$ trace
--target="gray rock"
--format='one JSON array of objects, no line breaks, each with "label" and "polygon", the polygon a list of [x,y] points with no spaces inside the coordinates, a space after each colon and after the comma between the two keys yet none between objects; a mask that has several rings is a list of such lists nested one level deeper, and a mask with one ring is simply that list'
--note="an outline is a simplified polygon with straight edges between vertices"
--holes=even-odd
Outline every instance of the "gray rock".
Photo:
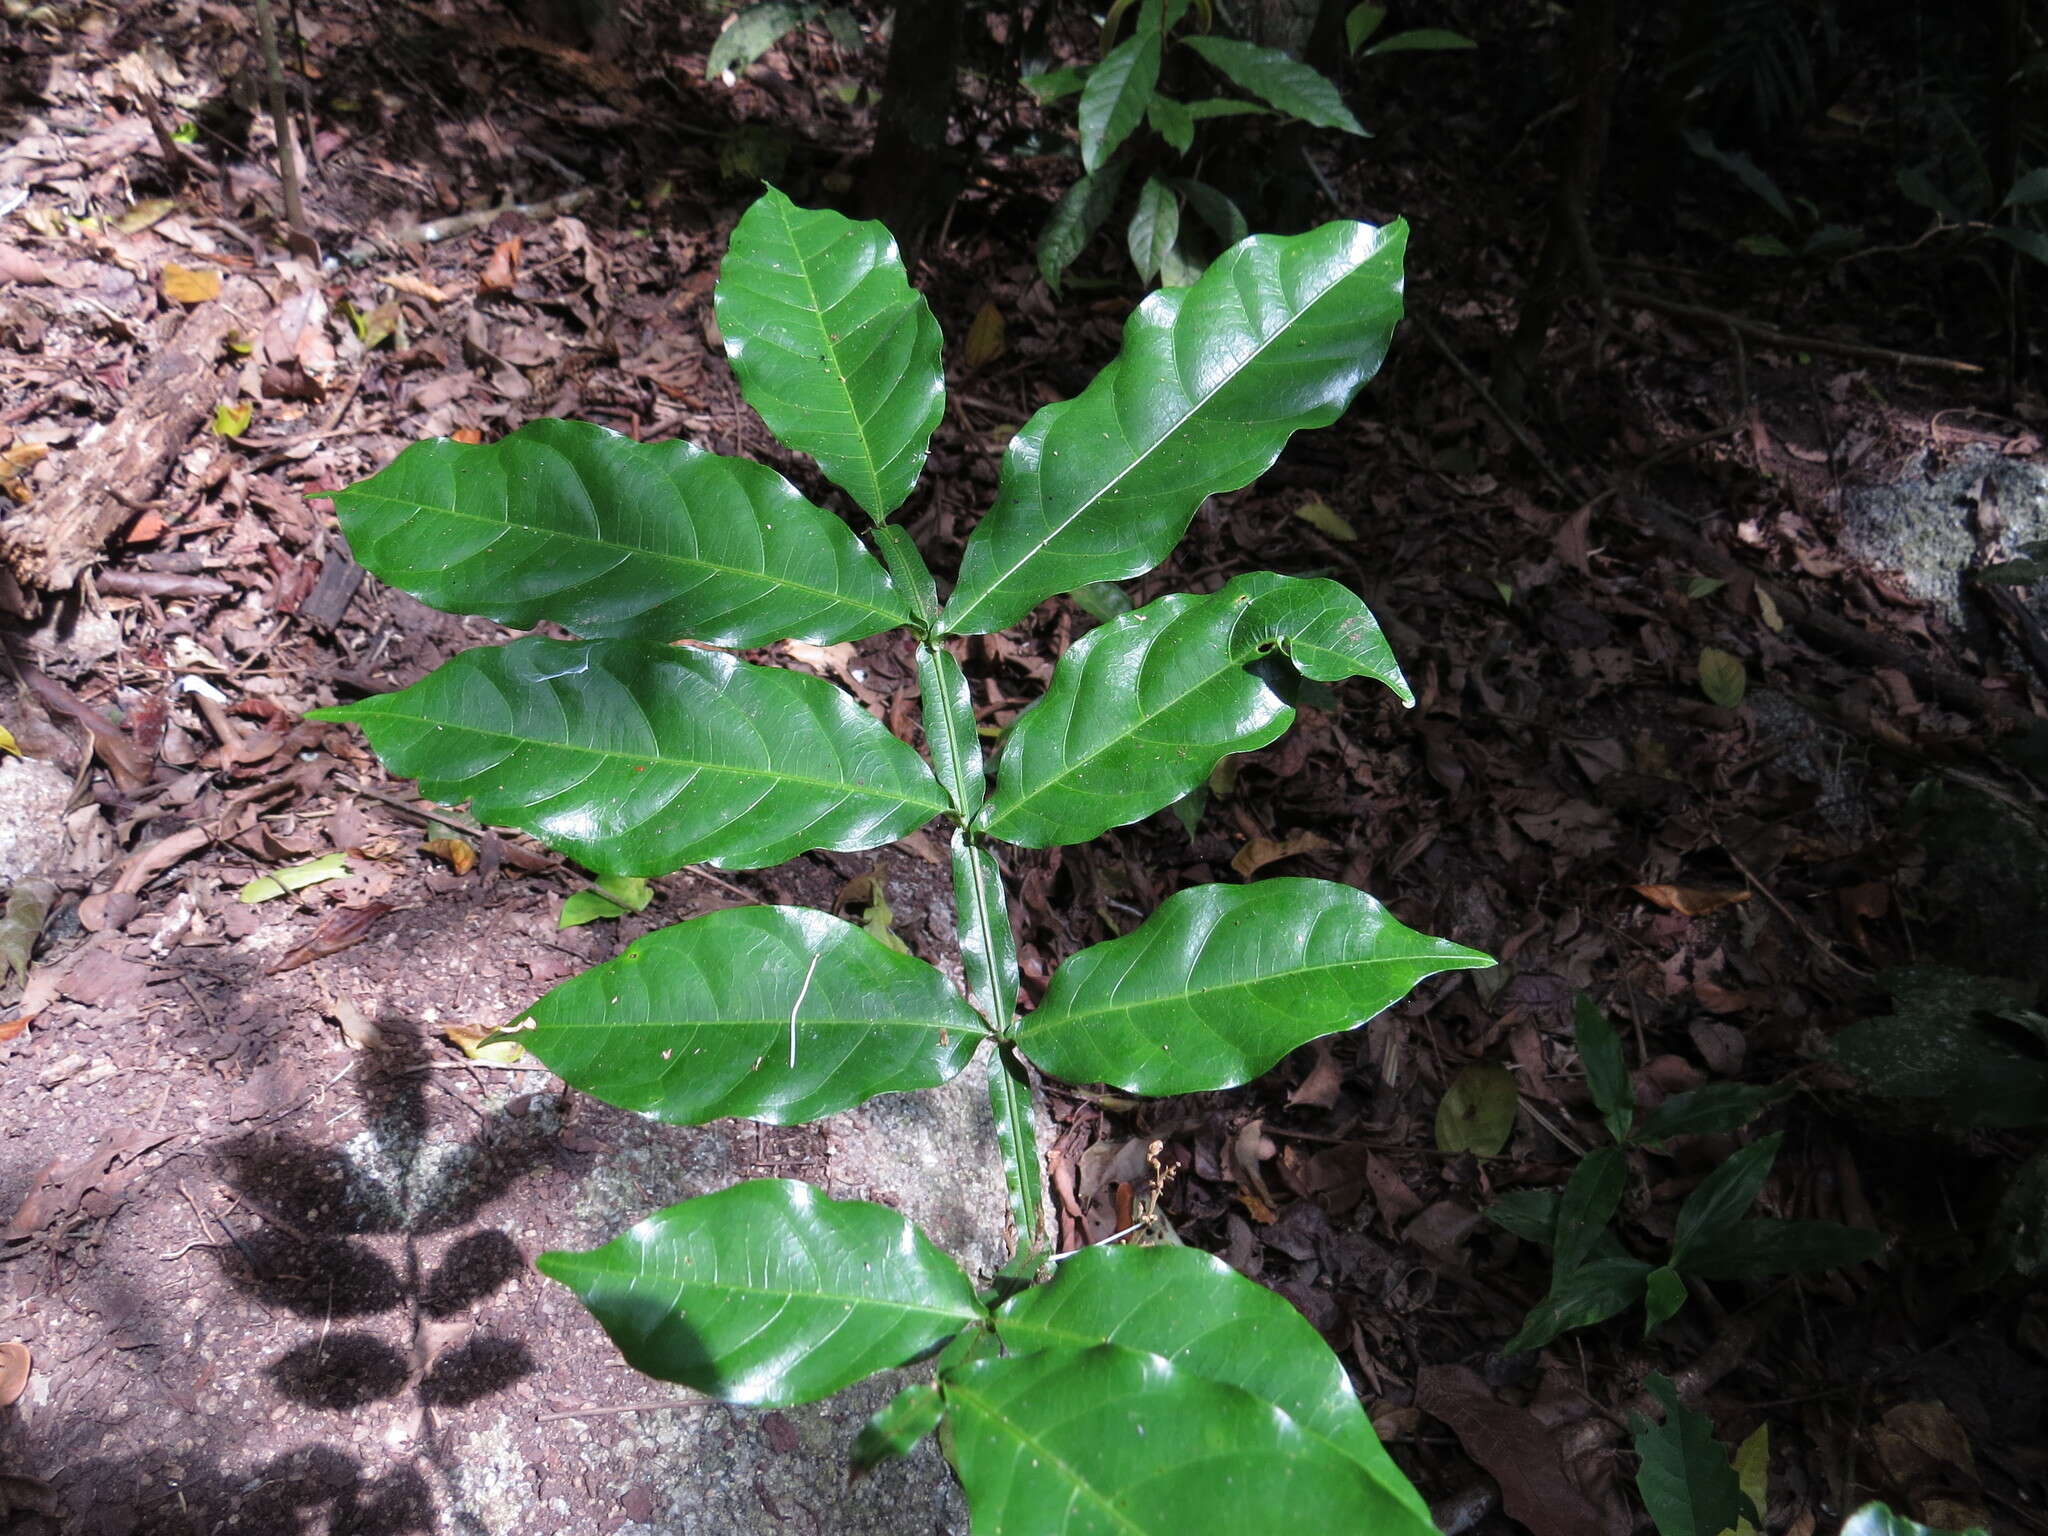
[{"label": "gray rock", "polygon": [[65,861],[68,839],[63,817],[72,789],[71,777],[49,762],[0,755],[0,890],[30,873],[56,873]]},{"label": "gray rock", "polygon": [[[1981,537],[1995,558],[2012,558],[2023,544],[2048,538],[2048,464],[2005,456],[1987,447],[1971,447],[1955,454],[1941,467],[1906,476],[1893,484],[1851,489],[1843,498],[1843,542],[1846,551],[1867,565],[1899,572],[1906,590],[1941,610],[1953,624],[1969,623],[1962,573],[1977,563]],[[2035,608],[2048,618],[2048,592],[2033,593]]]}]

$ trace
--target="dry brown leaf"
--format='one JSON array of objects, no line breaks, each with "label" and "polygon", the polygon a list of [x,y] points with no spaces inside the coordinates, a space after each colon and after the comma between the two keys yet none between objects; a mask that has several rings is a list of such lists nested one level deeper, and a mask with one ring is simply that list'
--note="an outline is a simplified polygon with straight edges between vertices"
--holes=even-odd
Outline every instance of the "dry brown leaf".
[{"label": "dry brown leaf", "polygon": [[381,281],[387,286],[397,291],[438,305],[450,302],[454,296],[432,283],[410,274],[400,273],[383,277]]},{"label": "dry brown leaf", "polygon": [[515,236],[497,245],[479,278],[479,290],[486,293],[510,291],[516,285],[518,264],[523,248],[523,237]]},{"label": "dry brown leaf", "polygon": [[44,285],[53,281],[50,275],[34,257],[14,246],[0,244],[0,283],[21,283],[27,285]]},{"label": "dry brown leaf", "polygon": [[973,320],[965,344],[965,363],[971,369],[982,369],[1002,357],[1006,349],[1006,324],[1001,312],[992,301],[983,304]]},{"label": "dry brown leaf", "polygon": [[1287,1103],[1291,1108],[1305,1104],[1324,1110],[1334,1107],[1342,1087],[1344,1072],[1326,1041],[1318,1040],[1313,1045],[1315,1059],[1310,1071],[1288,1097]]},{"label": "dry brown leaf", "polygon": [[329,914],[308,938],[295,946],[270,970],[270,974],[278,974],[340,952],[361,941],[380,918],[396,909],[388,903],[370,902],[359,908],[343,908]]},{"label": "dry brown leaf", "polygon": [[478,855],[475,846],[463,838],[448,837],[428,840],[422,844],[423,851],[444,861],[459,875],[466,875],[477,865]]},{"label": "dry brown leaf", "polygon": [[1416,1405],[1450,1427],[1469,1456],[1500,1483],[1503,1511],[1537,1536],[1587,1536],[1607,1529],[1600,1512],[1568,1475],[1555,1433],[1526,1409],[1499,1402],[1478,1374],[1464,1365],[1425,1366],[1417,1378]]},{"label": "dry brown leaf", "polygon": [[1725,907],[1749,901],[1751,893],[1747,890],[1724,891],[1659,884],[1655,885],[1636,885],[1631,888],[1649,901],[1667,910],[1691,917],[1706,916]]},{"label": "dry brown leaf", "polygon": [[164,297],[173,302],[190,306],[218,298],[222,288],[222,273],[216,269],[191,269],[174,262],[167,262],[162,270],[160,282]]},{"label": "dry brown leaf", "polygon": [[1248,878],[1267,865],[1305,853],[1328,850],[1334,846],[1329,840],[1312,831],[1306,829],[1295,832],[1283,841],[1263,836],[1255,837],[1240,849],[1232,861],[1232,868],[1242,876]]},{"label": "dry brown leaf", "polygon": [[0,1342],[0,1408],[7,1408],[21,1397],[27,1385],[31,1367],[31,1355],[26,1345],[16,1341]]}]

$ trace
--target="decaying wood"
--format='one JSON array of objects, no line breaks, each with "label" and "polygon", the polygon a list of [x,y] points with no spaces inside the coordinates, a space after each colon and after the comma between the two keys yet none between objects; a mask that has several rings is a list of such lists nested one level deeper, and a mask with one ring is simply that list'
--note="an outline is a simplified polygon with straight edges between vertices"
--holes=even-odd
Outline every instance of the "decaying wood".
[{"label": "decaying wood", "polygon": [[70,454],[56,488],[0,525],[0,558],[28,592],[67,590],[97,557],[106,541],[161,485],[188,439],[209,416],[220,394],[217,383],[226,337],[236,328],[253,335],[262,309],[262,292],[247,280],[231,280],[221,297],[194,308],[136,382],[114,419]]}]

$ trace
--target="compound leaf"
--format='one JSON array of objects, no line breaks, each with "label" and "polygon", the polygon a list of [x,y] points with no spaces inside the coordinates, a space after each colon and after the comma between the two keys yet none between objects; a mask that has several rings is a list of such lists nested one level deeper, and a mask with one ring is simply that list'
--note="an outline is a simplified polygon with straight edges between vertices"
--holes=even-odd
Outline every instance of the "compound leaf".
[{"label": "compound leaf", "polygon": [[997,502],[971,534],[943,625],[953,633],[984,633],[1014,624],[1046,597],[1096,581],[1132,578],[1166,558],[1206,496],[1243,487],[1269,468],[1293,431],[1330,424],[1379,366],[1400,313],[1405,223],[1379,228],[1346,220],[1294,237],[1255,236],[1229,249],[1190,287],[1155,290],[1127,322],[1122,351],[1077,398],[1040,409],[1006,450]]},{"label": "compound leaf", "polygon": [[817,1400],[878,1371],[902,1365],[984,1316],[967,1275],[902,1216],[876,1203],[832,1200],[800,1181],[757,1180],[667,1207],[596,1250],[543,1252],[534,1262],[542,1274],[573,1289],[635,1369],[727,1401],[762,1406],[786,1406]]},{"label": "compound leaf", "polygon": [[1082,950],[1056,969],[1041,1004],[1017,1029],[1017,1047],[1044,1070],[1072,1082],[1106,1082],[1132,1094],[1165,1095],[1224,1088],[1244,1083],[1308,1040],[1363,1024],[1432,973],[1492,965],[1478,952],[1406,929],[1369,895],[1336,882],[1285,877],[1243,886],[1205,885],[1174,894],[1132,933]]},{"label": "compound leaf", "polygon": [[1282,51],[1234,39],[1196,35],[1181,41],[1233,83],[1291,118],[1316,126],[1337,129],[1359,136],[1370,136],[1343,102],[1336,85],[1319,72]]},{"label": "compound leaf", "polygon": [[878,522],[903,503],[919,476],[944,405],[940,330],[925,298],[911,287],[895,241],[881,223],[854,221],[832,210],[806,210],[771,186],[738,222],[720,272],[715,298],[718,323],[744,396],[783,443],[814,458],[825,474]]},{"label": "compound leaf", "polygon": [[1161,64],[1161,38],[1155,17],[1149,28],[1142,20],[1136,33],[1109,51],[1087,78],[1078,108],[1084,169],[1092,176],[1139,123],[1155,92]]},{"label": "compound leaf", "polygon": [[893,841],[946,809],[945,797],[920,757],[838,689],[806,673],[749,664],[722,653],[625,641],[558,642],[531,637],[463,652],[408,689],[313,713],[312,718],[359,724],[393,773],[419,779],[424,793],[445,803],[469,799],[479,820],[525,829],[598,873],[656,876],[699,861],[727,868],[766,867],[813,849],[857,850]]},{"label": "compound leaf", "polygon": [[1053,1283],[1024,1291],[995,1312],[996,1333],[1012,1355],[1047,1349],[1084,1349],[1101,1342],[1163,1356],[1177,1368],[1220,1384],[1243,1389],[1291,1417],[1304,1433],[1357,1463],[1404,1508],[1372,1530],[1421,1536],[1433,1530],[1426,1506],[1385,1452],[1335,1355],[1293,1305],[1210,1255],[1187,1247],[1094,1246],[1063,1260]]},{"label": "compound leaf", "polygon": [[1180,1536],[1191,1529],[1262,1536],[1305,1529],[1415,1530],[1411,1510],[1353,1460],[1304,1432],[1291,1417],[1243,1389],[1210,1380],[1155,1354],[1105,1344],[1089,1349],[1045,1349],[1021,1356],[982,1359],[940,1377],[947,1408],[948,1452],[968,1497],[977,1533],[1114,1533],[1118,1536]]},{"label": "compound leaf", "polygon": [[792,907],[746,906],[713,912],[646,934],[617,957],[556,986],[527,1011],[516,1038],[568,1084],[614,1105],[675,1124],[698,1124],[732,1115],[793,1125],[836,1113],[882,1093],[935,1087],[962,1070],[987,1029],[936,968],[884,946],[861,928],[819,911]]},{"label": "compound leaf", "polygon": [[544,418],[486,446],[440,439],[412,444],[381,472],[334,494],[340,522],[358,563],[433,607],[526,628],[547,620],[590,638],[692,639],[713,644],[752,648],[790,637],[823,644],[862,638],[906,622],[910,615],[883,568],[838,518],[808,502],[780,474],[749,461],[718,456],[683,442],[641,444],[592,424]]},{"label": "compound leaf", "polygon": [[1369,675],[1409,702],[1413,699],[1376,620],[1360,599],[1335,581],[1251,573],[1209,596],[1173,595],[1111,620],[1074,643],[1060,658],[1047,692],[1014,723],[998,766],[997,785],[981,820],[989,835],[1032,848],[1078,843],[1163,809],[1204,782],[1222,757],[1266,745],[1285,732],[1295,717],[1284,678],[1262,660],[1277,653],[1302,675],[1323,683]]}]

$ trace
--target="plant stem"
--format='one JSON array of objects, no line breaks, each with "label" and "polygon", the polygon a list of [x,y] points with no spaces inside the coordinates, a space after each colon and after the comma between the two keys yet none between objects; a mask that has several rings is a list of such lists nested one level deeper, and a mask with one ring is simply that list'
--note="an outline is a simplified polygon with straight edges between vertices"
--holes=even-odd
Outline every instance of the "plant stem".
[{"label": "plant stem", "polygon": [[[1011,1212],[1020,1248],[1044,1247],[1043,1173],[1035,1134],[1033,1097],[1027,1070],[1008,1040],[1015,1024],[1019,982],[1016,948],[999,861],[972,826],[985,797],[986,780],[968,687],[956,657],[929,638],[920,645],[918,660],[922,721],[935,772],[950,799],[958,822],[951,848],[957,936],[969,998],[987,1020],[997,1040],[997,1057],[989,1071],[989,1095]],[[886,554],[897,543],[900,581],[914,582],[924,566],[908,540],[879,540]]]},{"label": "plant stem", "polygon": [[308,227],[300,197],[297,161],[274,19],[269,0],[254,0],[260,43],[268,79],[272,118],[276,136],[280,178],[290,241],[298,255],[317,255],[317,248]]}]

